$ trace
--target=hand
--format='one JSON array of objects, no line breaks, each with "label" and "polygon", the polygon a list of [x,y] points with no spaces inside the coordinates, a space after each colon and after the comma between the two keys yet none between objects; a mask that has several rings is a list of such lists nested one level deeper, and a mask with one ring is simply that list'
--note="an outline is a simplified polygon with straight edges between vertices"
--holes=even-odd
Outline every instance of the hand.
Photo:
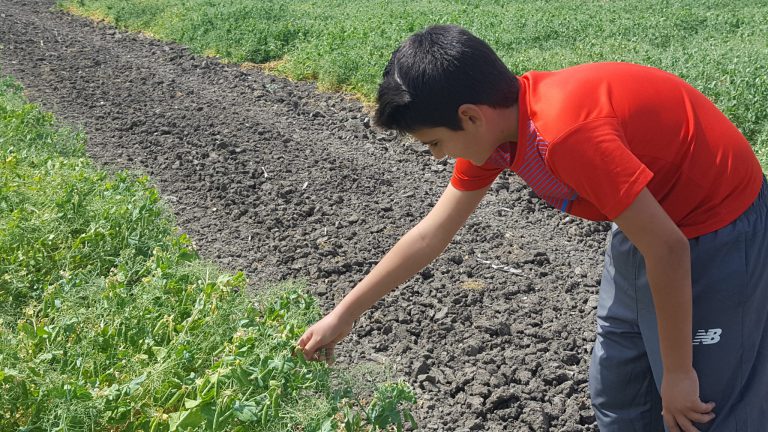
[{"label": "hand", "polygon": [[298,346],[303,352],[305,359],[309,361],[325,361],[331,366],[334,361],[334,353],[336,344],[351,332],[354,325],[354,320],[332,312],[310,327],[302,336],[298,342]]},{"label": "hand", "polygon": [[712,411],[715,406],[715,402],[703,403],[699,397],[699,381],[695,371],[692,367],[689,371],[673,373],[664,372],[661,393],[663,409],[662,413],[666,427],[671,432],[698,432],[697,428],[691,423],[694,422],[702,424],[710,421],[716,416]]}]

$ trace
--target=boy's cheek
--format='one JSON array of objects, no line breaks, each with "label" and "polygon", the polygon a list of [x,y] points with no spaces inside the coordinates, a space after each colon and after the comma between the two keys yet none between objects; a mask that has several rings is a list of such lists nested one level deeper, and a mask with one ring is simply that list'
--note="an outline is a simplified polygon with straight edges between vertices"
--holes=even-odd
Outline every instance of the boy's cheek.
[{"label": "boy's cheek", "polygon": [[446,157],[446,154],[443,152],[436,150],[431,150],[432,155],[434,159],[438,160],[442,159]]}]

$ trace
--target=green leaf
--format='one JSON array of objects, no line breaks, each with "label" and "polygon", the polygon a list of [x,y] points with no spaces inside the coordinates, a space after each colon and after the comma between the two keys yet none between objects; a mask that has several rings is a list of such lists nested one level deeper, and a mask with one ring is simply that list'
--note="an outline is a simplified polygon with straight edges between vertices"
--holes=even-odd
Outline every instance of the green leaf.
[{"label": "green leaf", "polygon": [[169,414],[169,423],[170,431],[172,432],[180,429],[197,427],[205,421],[204,417],[199,409],[188,410]]},{"label": "green leaf", "polygon": [[258,406],[254,403],[249,401],[244,402],[236,401],[233,407],[234,414],[236,418],[244,422],[254,422],[259,421],[259,417],[258,417],[260,410]]},{"label": "green leaf", "polygon": [[34,339],[36,335],[34,328],[28,323],[27,322],[23,322],[18,325],[18,330],[22,333],[29,338],[30,338]]},{"label": "green leaf", "polygon": [[147,377],[146,373],[136,378],[129,383],[123,387],[123,389],[126,395],[130,395],[136,391],[146,379]]},{"label": "green leaf", "polygon": [[190,409],[194,408],[201,404],[202,403],[202,399],[191,400],[193,399],[186,399],[185,398],[184,403],[185,408]]},{"label": "green leaf", "polygon": [[323,424],[320,432],[333,432],[335,431],[333,418],[328,418]]},{"label": "green leaf", "polygon": [[165,357],[167,353],[167,349],[162,347],[153,346],[152,348],[151,348],[154,354],[157,359],[161,360]]}]

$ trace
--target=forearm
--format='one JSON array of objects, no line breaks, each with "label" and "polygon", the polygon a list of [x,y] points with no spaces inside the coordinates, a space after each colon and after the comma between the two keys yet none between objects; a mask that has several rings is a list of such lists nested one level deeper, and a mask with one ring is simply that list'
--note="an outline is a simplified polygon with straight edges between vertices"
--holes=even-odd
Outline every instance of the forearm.
[{"label": "forearm", "polygon": [[657,317],[660,349],[665,372],[691,371],[692,365],[692,300],[690,247],[687,239],[646,187],[644,188],[630,206],[615,219],[616,223],[640,251],[645,261],[647,278],[651,289]]},{"label": "forearm", "polygon": [[451,236],[443,234],[442,238],[436,233],[426,233],[418,225],[400,239],[396,244],[361,282],[339,303],[334,312],[356,319],[366,310],[388,293],[411,277],[431,262],[443,251],[450,241]]},{"label": "forearm", "polygon": [[423,220],[398,241],[395,245],[374,268],[339,304],[331,313],[349,319],[356,319],[381,298],[434,260],[445,248],[456,233],[475,209],[487,191],[488,187],[473,191],[459,191],[449,184],[435,206]]},{"label": "forearm", "polygon": [[687,240],[682,239],[646,258],[647,274],[653,297],[657,318],[661,354],[665,373],[686,372],[692,367],[692,295],[690,250]]},{"label": "forearm", "polygon": [[695,430],[690,421],[704,423],[712,420],[714,404],[703,404],[699,397],[699,384],[697,374],[693,367],[692,326],[692,291],[690,245],[688,240],[647,188],[644,188],[630,206],[614,220],[621,229],[642,254],[646,265],[646,273],[651,290],[657,318],[659,342],[663,369],[663,377],[661,385],[662,413],[665,423],[670,430],[680,430],[679,425],[690,425],[683,430]]}]

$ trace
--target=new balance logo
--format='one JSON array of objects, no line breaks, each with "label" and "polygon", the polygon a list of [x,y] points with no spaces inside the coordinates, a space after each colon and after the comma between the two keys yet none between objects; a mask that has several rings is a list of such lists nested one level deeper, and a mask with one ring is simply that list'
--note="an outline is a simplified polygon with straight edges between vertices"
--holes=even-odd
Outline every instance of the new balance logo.
[{"label": "new balance logo", "polygon": [[706,344],[714,344],[719,342],[722,329],[717,328],[717,329],[702,330],[698,330],[693,340],[693,345]]}]

